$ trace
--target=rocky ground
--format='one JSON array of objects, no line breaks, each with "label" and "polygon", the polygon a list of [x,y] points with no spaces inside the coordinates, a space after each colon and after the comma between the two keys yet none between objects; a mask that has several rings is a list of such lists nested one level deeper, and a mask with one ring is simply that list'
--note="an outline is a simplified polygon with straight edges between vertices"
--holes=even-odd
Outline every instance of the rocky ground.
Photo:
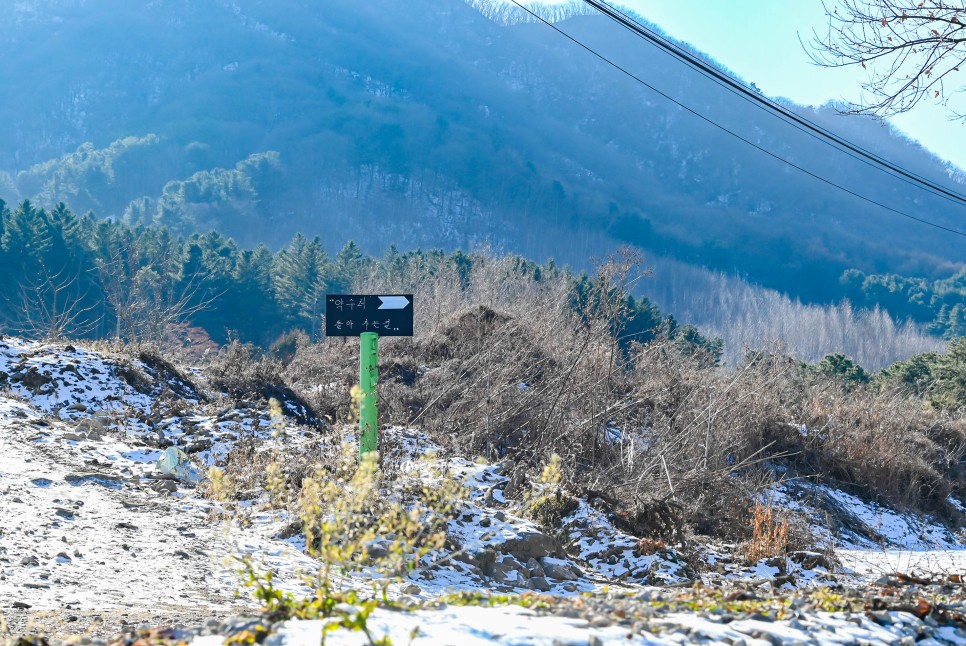
[{"label": "rocky ground", "polygon": [[[289,444],[316,452],[320,430],[297,425],[298,402],[282,402],[289,418],[273,416],[266,401],[232,402],[154,356],[135,357],[8,338],[0,340],[0,624],[0,639],[35,634],[53,641],[113,642],[184,641],[206,646],[232,637],[284,644],[319,643],[325,622],[257,616],[259,606],[240,584],[238,557],[249,557],[261,571],[273,570],[277,587],[300,595],[309,592],[306,581],[318,568],[284,514],[267,508],[262,491],[240,492],[237,505],[245,512],[227,523],[222,507],[205,496],[204,472],[242,441],[264,447],[276,441],[280,423]],[[698,544],[683,547],[643,542],[621,529],[594,501],[575,500],[558,532],[551,535],[526,518],[509,496],[512,470],[507,463],[487,464],[434,456],[432,470],[446,470],[467,487],[469,498],[446,528],[450,547],[458,556],[391,585],[386,592],[396,605],[376,610],[367,623],[375,636],[389,635],[395,643],[692,643],[900,643],[904,640],[966,644],[961,577],[966,561],[959,537],[939,523],[871,505],[827,486],[803,485],[775,488],[772,500],[807,517],[843,513],[849,531],[825,532],[830,549],[747,563],[731,545]],[[414,429],[388,429],[384,434],[393,464],[418,476],[439,448]],[[330,634],[326,643],[366,643],[362,632],[342,630]],[[367,585],[359,578],[343,582],[349,587]]]},{"label": "rocky ground", "polygon": [[[482,603],[472,596],[455,597],[402,609],[379,609],[368,618],[367,625],[374,639],[389,637],[393,643],[436,644],[675,644],[698,643],[725,644],[966,644],[966,607],[960,586],[915,584],[895,578],[873,586],[832,591],[825,588],[781,593],[763,592],[752,585],[734,585],[723,588],[694,587],[612,591],[574,596],[524,594],[510,603]],[[186,611],[180,612],[88,611],[66,617],[56,612],[32,613],[31,623],[13,631],[47,635],[48,639],[97,644],[169,643],[186,642],[201,646],[246,641],[254,636],[268,644],[318,644],[326,622],[319,620],[271,621],[257,615],[222,618],[210,612]],[[369,642],[360,631],[329,632],[327,644],[361,644]]]}]

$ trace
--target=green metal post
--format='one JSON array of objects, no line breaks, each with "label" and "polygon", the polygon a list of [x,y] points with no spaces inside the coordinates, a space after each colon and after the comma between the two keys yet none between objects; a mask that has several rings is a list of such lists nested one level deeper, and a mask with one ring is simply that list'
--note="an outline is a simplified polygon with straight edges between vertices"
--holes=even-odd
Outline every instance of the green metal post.
[{"label": "green metal post", "polygon": [[360,386],[361,390],[360,419],[360,455],[363,456],[369,452],[378,450],[378,416],[377,395],[378,373],[378,334],[373,332],[363,332],[360,337]]}]

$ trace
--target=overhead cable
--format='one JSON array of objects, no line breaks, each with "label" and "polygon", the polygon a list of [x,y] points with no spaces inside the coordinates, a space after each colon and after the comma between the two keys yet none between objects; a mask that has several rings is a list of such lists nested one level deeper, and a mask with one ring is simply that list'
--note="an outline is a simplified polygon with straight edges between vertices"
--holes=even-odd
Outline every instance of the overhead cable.
[{"label": "overhead cable", "polygon": [[626,13],[602,0],[582,0],[586,3],[637,35],[647,40],[662,50],[760,108],[784,120],[797,129],[828,145],[835,147],[845,154],[907,183],[924,189],[960,205],[966,206],[966,195],[945,187],[920,175],[901,167],[887,159],[850,141],[761,94],[644,25]]},{"label": "overhead cable", "polygon": [[942,225],[904,212],[861,194],[813,172],[772,152],[711,119],[657,88],[629,70],[605,56],[547,20],[517,0],[508,0],[537,20],[549,27],[592,55],[696,117],[765,154],[815,179],[857,198],[897,215],[946,232],[965,237],[966,232]]}]

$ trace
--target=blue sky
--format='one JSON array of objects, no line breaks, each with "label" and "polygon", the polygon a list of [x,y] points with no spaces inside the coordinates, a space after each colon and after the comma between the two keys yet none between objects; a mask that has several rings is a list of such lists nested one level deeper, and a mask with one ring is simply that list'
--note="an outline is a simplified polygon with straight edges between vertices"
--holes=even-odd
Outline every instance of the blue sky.
[{"label": "blue sky", "polygon": [[[669,0],[624,0],[626,4],[676,38],[688,42],[717,60],[748,81],[752,81],[768,95],[786,97],[798,103],[821,105],[829,100],[858,99],[860,94],[859,84],[866,72],[860,68],[828,69],[813,65],[798,39],[807,42],[816,28],[821,34],[827,22],[821,0],[690,0],[681,3]],[[891,119],[892,124],[941,157],[966,169],[966,123],[949,121],[947,107],[924,103],[911,112]]]},{"label": "blue sky", "polygon": [[[860,95],[859,83],[867,72],[859,68],[837,69],[820,68],[812,63],[798,40],[808,41],[816,28],[821,32],[826,23],[822,0],[688,0],[623,0],[626,4],[676,38],[690,43],[711,56],[746,80],[754,83],[770,96],[782,96],[802,104],[821,105],[830,100],[857,100]],[[922,104],[912,112],[890,119],[896,127],[938,155],[966,169],[966,123],[948,121],[948,108],[933,104]]]},{"label": "blue sky", "polygon": [[[749,82],[753,82],[769,96],[786,98],[805,105],[822,105],[831,100],[859,100],[860,82],[866,72],[860,68],[826,69],[813,64],[799,41],[809,41],[815,28],[822,32],[826,23],[822,0],[620,0],[675,38],[692,44]],[[890,120],[897,128],[939,156],[966,169],[966,123],[949,121],[947,108],[933,104],[922,104],[913,111]],[[569,0],[542,0],[550,5]]]}]

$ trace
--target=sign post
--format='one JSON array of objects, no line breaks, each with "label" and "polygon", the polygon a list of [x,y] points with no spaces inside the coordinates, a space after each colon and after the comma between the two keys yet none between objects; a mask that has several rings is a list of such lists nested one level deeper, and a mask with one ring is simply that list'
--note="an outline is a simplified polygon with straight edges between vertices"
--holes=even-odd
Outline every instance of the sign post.
[{"label": "sign post", "polygon": [[378,450],[378,408],[377,395],[378,373],[378,334],[374,332],[363,332],[360,336],[360,382],[361,396],[359,416],[360,422],[360,457],[369,452]]},{"label": "sign post", "polygon": [[402,295],[326,295],[326,336],[360,336],[360,383],[361,397],[359,414],[360,428],[360,456],[378,449],[378,340],[380,336],[413,336],[413,298],[412,294]]}]

